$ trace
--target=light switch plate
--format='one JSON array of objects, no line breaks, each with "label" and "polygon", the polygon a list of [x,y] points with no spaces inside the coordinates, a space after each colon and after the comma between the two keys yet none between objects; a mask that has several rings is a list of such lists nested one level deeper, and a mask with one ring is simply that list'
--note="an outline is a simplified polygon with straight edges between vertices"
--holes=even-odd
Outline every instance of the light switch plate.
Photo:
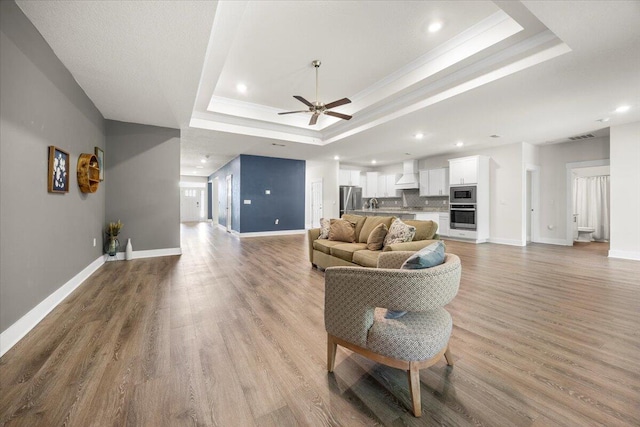
[{"label": "light switch plate", "polygon": [[244,203],[245,205],[249,205],[251,204],[251,200],[246,200],[245,198]]}]

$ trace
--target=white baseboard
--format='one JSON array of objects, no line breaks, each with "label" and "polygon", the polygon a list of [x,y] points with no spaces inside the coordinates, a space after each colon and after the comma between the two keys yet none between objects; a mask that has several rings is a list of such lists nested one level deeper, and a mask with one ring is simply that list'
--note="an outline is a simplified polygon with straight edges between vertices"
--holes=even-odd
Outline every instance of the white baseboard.
[{"label": "white baseboard", "polygon": [[[132,251],[133,259],[150,258],[167,256],[182,255],[181,248],[165,248],[163,249],[146,250],[138,251]],[[125,252],[118,252],[114,258],[106,254],[104,256],[105,262],[114,261],[120,261],[125,260]]]},{"label": "white baseboard", "polygon": [[571,246],[567,244],[566,239],[546,238],[537,238],[534,243],[539,243],[556,245],[567,246]]},{"label": "white baseboard", "polygon": [[100,256],[72,278],[8,328],[0,334],[0,357],[8,351],[41,321],[48,314],[101,266],[105,263],[104,256]]},{"label": "white baseboard", "polygon": [[613,250],[609,250],[608,255],[608,257],[612,258],[616,258],[632,260],[640,261],[640,252],[635,251]]},{"label": "white baseboard", "polygon": [[303,230],[283,230],[279,231],[257,232],[239,233],[239,238],[254,237],[275,236],[286,235],[301,234],[305,234],[307,230],[301,229]]},{"label": "white baseboard", "polygon": [[506,245],[515,246],[526,246],[526,243],[521,241],[521,240],[512,239],[494,238],[490,238],[488,241],[491,243]]},{"label": "white baseboard", "polygon": [[216,224],[219,229],[226,232],[227,231],[227,227],[224,225],[217,223],[219,224]]}]

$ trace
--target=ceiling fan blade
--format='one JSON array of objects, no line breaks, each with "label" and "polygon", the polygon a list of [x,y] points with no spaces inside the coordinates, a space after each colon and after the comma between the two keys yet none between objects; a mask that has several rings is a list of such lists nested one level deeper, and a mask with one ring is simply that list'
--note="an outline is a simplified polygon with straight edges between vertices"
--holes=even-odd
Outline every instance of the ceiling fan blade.
[{"label": "ceiling fan blade", "polygon": [[315,112],[312,116],[310,121],[309,124],[310,125],[315,125],[317,121],[318,117],[320,114],[321,113]]},{"label": "ceiling fan blade", "polygon": [[310,111],[308,110],[302,110],[298,111],[294,111],[284,112],[279,112],[278,115],[290,114],[297,113],[306,113]]},{"label": "ceiling fan blade", "polygon": [[306,105],[310,107],[314,107],[314,105],[301,96],[292,96],[295,98],[300,101]]},{"label": "ceiling fan blade", "polygon": [[325,111],[324,114],[340,118],[345,120],[349,120],[353,117],[352,116],[335,112],[329,111]]},{"label": "ceiling fan blade", "polygon": [[345,98],[338,100],[325,105],[325,109],[329,109],[346,104],[351,103],[351,99],[350,101],[348,98]]}]

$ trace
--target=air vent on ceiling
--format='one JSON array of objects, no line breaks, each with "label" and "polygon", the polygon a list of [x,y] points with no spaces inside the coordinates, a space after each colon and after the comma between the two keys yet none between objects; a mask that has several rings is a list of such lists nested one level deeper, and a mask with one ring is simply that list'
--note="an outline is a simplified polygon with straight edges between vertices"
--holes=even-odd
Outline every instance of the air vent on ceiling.
[{"label": "air vent on ceiling", "polygon": [[595,137],[595,135],[591,134],[585,134],[583,135],[576,136],[572,137],[569,137],[569,140],[575,141],[577,140],[581,140]]}]

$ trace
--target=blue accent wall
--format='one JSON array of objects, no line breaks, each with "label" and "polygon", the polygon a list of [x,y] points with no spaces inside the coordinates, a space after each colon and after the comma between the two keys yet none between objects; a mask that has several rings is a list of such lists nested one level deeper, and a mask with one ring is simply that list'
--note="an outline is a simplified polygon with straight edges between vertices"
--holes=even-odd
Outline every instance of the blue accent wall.
[{"label": "blue accent wall", "polygon": [[[233,174],[232,191],[232,230],[242,233],[293,230],[304,230],[305,206],[305,161],[257,156],[241,155],[212,174],[209,179],[219,178],[218,200],[212,203],[219,203],[219,224],[226,227],[226,208],[227,200],[226,175]],[[244,204],[244,200],[250,200],[251,204]],[[271,194],[265,194],[268,189]]]},{"label": "blue accent wall", "polygon": [[[257,156],[241,155],[241,228],[242,232],[256,232],[290,230],[301,230],[305,228],[305,161]],[[244,204],[244,200],[251,200],[251,204]],[[265,194],[268,189],[271,194]],[[278,224],[274,223],[278,218]]]}]

